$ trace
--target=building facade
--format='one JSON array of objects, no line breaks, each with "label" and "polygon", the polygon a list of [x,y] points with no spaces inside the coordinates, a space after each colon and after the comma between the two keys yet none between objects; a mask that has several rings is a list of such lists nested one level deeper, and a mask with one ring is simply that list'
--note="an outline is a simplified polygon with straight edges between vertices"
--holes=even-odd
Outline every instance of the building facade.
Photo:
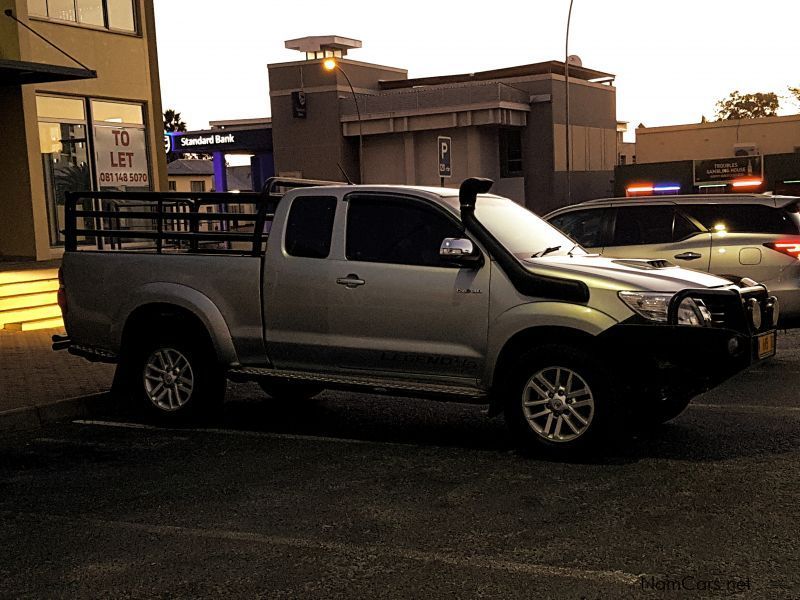
[{"label": "building facade", "polygon": [[[495,179],[494,191],[508,196],[541,214],[563,205],[610,194],[617,155],[616,101],[613,75],[571,64],[569,68],[569,118],[563,63],[555,61],[460,75],[410,79],[406,70],[347,59],[347,51],[361,46],[361,41],[327,35],[287,41],[286,47],[305,53],[305,60],[268,65],[275,167],[276,175],[371,183],[457,186],[465,177],[478,176]],[[447,140],[447,176],[441,177],[440,138]],[[321,64],[326,57],[337,58],[336,66],[328,71]],[[571,136],[567,142],[567,121]]]},{"label": "building facade", "polygon": [[64,197],[69,190],[166,190],[166,166],[153,8],[149,0],[0,0],[0,130],[5,133],[5,142],[0,149],[0,188],[4,191],[0,207],[0,259],[28,259],[45,260],[58,257],[63,253]]},{"label": "building facade", "polygon": [[695,193],[770,192],[800,196],[800,114],[753,119],[730,120],[662,127],[637,127],[636,132],[636,165],[619,165],[615,171],[615,195],[622,196],[655,192],[688,194]]}]

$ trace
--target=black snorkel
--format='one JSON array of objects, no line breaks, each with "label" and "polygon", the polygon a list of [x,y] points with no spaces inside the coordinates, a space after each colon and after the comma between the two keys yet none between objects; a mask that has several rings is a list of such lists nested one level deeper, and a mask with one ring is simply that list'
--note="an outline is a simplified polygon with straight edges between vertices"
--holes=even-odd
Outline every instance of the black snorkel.
[{"label": "black snorkel", "polygon": [[589,289],[582,281],[535,274],[524,267],[480,222],[475,215],[475,210],[478,194],[488,193],[495,181],[485,178],[469,178],[463,181],[459,189],[459,197],[462,222],[468,232],[483,245],[490,255],[505,273],[517,291],[524,295],[581,303],[589,301]]}]

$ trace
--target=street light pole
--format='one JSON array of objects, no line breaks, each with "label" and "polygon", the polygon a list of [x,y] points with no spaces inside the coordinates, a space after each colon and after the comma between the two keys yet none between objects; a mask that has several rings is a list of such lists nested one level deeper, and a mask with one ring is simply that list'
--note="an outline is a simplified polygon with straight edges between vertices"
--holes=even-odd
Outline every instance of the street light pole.
[{"label": "street light pole", "polygon": [[569,29],[570,25],[573,0],[570,0],[565,39],[565,59],[564,63],[565,81],[565,110],[566,132],[566,196],[567,204],[571,204],[571,159],[570,136],[570,111],[569,88]]},{"label": "street light pole", "polygon": [[364,183],[363,170],[363,146],[362,123],[360,112],[359,103],[350,79],[346,72],[334,58],[328,58],[323,61],[323,67],[330,72],[337,68],[344,76],[349,86],[356,110],[358,123],[359,149],[359,183]]}]

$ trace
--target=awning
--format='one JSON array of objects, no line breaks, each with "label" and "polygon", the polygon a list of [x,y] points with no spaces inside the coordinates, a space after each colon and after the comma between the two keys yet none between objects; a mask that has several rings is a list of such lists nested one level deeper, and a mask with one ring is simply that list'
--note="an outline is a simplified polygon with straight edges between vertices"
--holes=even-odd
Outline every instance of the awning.
[{"label": "awning", "polygon": [[0,86],[21,85],[35,83],[87,79],[93,79],[97,77],[96,71],[79,68],[32,62],[0,59]]}]

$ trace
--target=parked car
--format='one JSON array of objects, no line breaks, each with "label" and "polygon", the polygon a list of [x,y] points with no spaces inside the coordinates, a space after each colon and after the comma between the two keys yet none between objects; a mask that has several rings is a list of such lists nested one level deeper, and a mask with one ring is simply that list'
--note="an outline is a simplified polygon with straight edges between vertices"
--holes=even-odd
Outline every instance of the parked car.
[{"label": "parked car", "polygon": [[[66,206],[66,241],[59,293],[67,334],[53,345],[93,360],[119,362],[119,379],[139,404],[164,421],[196,415],[222,403],[227,378],[257,381],[274,400],[298,402],[329,387],[489,404],[489,415],[503,412],[519,443],[562,453],[600,439],[613,429],[624,434],[631,412],[657,423],[676,417],[697,394],[775,352],[775,304],[765,287],[748,281],[738,285],[714,276],[646,260],[616,260],[590,255],[556,229],[511,200],[488,193],[492,181],[472,178],[462,183],[460,190],[388,185],[322,185],[290,190],[281,196],[270,191],[291,182],[274,180],[263,194],[208,194],[103,192],[69,193]],[[226,204],[249,204],[253,211],[231,213]]]},{"label": "parked car", "polygon": [[660,196],[598,199],[562,208],[547,214],[544,218],[591,252],[610,257],[662,259],[681,266],[718,275],[737,282],[746,277],[762,283],[778,298],[780,305],[780,327],[800,327],[800,197],[748,194],[727,195],[713,194],[708,195]]}]

